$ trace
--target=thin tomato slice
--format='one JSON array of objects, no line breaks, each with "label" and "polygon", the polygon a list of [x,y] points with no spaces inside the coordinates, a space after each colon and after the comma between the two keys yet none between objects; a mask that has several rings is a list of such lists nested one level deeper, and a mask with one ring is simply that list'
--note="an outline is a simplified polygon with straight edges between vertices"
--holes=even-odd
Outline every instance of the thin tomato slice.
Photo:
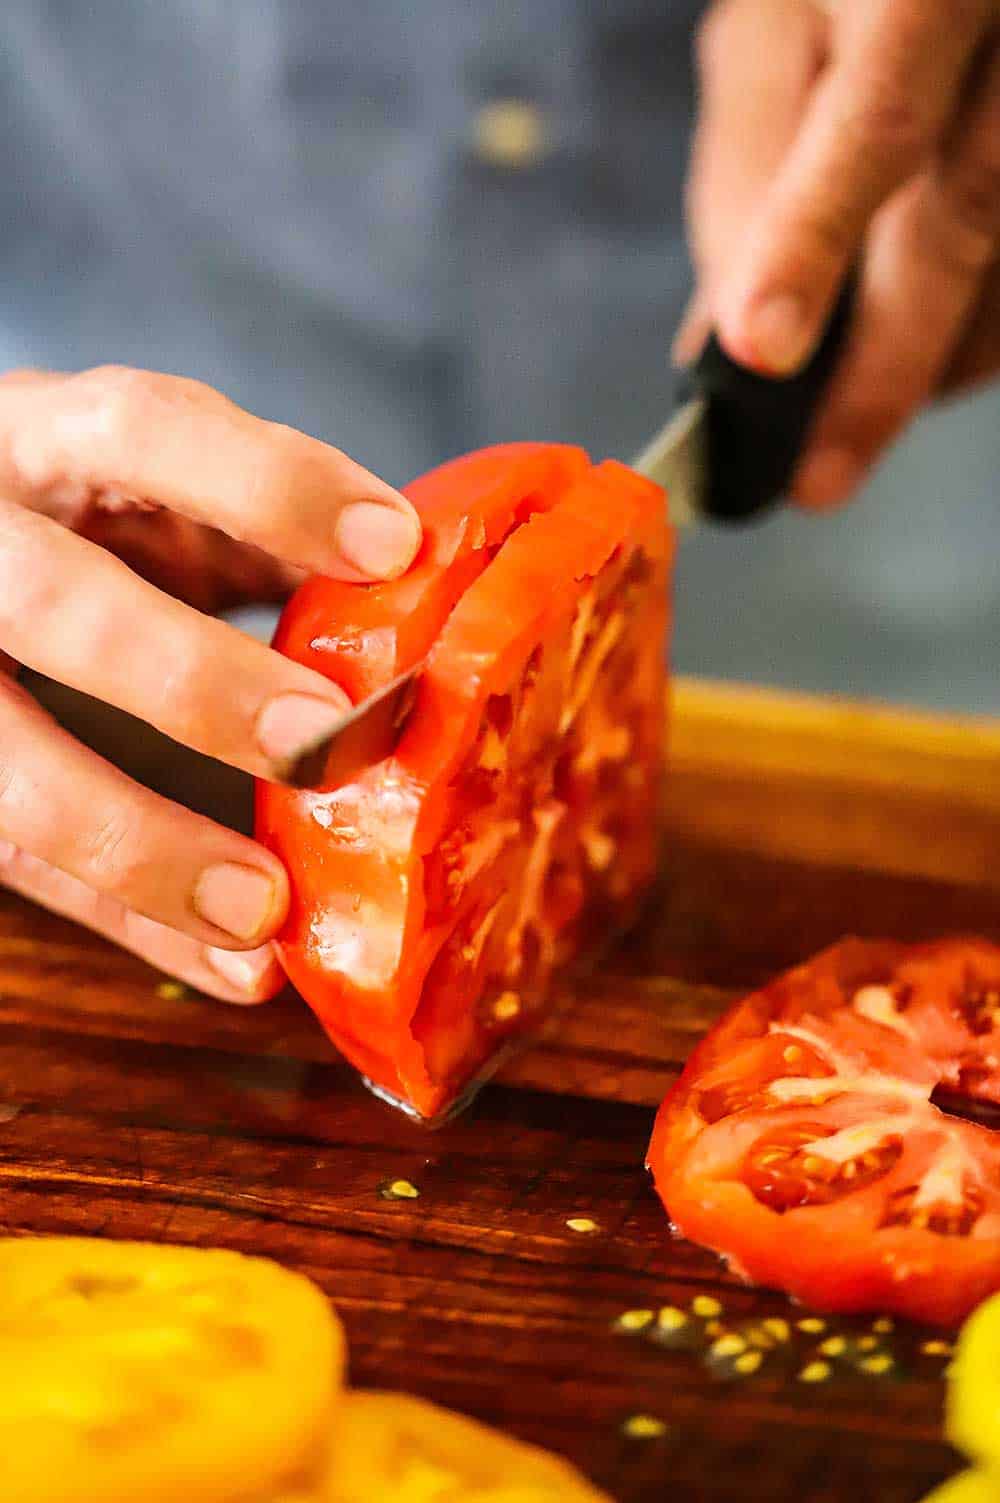
[{"label": "thin tomato slice", "polygon": [[275,640],[280,649],[319,668],[357,697],[426,656],[415,709],[394,756],[371,767],[349,785],[312,794],[263,785],[258,792],[258,832],[286,862],[294,897],[279,949],[287,972],[339,1046],[380,1092],[425,1120],[445,1114],[545,1012],[552,977],[591,939],[621,926],[653,869],[664,728],[664,648],[671,544],[661,491],[616,463],[592,466],[578,449],[516,445],[475,454],[422,478],[407,490],[425,520],[425,546],[414,572],[395,584],[365,588],[313,580],[290,602]]},{"label": "thin tomato slice", "polygon": [[683,1234],[723,1255],[743,1278],[782,1289],[820,1308],[845,1311],[883,1309],[937,1324],[956,1325],[983,1297],[1000,1288],[1000,1139],[986,1126],[943,1112],[930,1098],[943,1087],[969,1104],[996,1099],[1000,1028],[1000,949],[983,941],[958,939],[911,947],[847,939],[736,1006],[698,1047],[660,1109],[647,1160],[671,1221]]}]

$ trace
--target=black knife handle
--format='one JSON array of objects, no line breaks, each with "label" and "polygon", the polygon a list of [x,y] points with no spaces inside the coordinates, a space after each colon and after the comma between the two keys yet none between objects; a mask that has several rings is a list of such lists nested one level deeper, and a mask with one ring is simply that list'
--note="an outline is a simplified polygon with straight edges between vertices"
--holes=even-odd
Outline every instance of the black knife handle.
[{"label": "black knife handle", "polygon": [[707,482],[703,509],[708,516],[726,522],[743,522],[763,512],[783,497],[795,468],[813,416],[830,379],[848,329],[855,302],[857,279],[853,273],[844,285],[820,343],[810,360],[798,373],[786,378],[765,377],[732,361],[713,334],[689,375],[686,396],[699,395],[707,399]]}]

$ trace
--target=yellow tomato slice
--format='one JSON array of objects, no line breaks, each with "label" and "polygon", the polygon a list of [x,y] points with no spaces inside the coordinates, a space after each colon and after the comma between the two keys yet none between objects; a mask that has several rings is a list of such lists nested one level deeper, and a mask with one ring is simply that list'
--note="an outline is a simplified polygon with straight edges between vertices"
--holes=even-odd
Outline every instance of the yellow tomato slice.
[{"label": "yellow tomato slice", "polygon": [[[472,1420],[413,1397],[392,1393],[357,1391],[346,1394],[338,1408],[329,1478],[312,1503],[369,1503],[383,1499],[398,1503],[610,1503],[606,1496],[594,1488],[564,1460],[541,1449],[514,1440]],[[309,1494],[288,1495],[283,1503],[310,1503]]]},{"label": "yellow tomato slice", "polygon": [[[972,1459],[982,1462],[1000,1474],[1000,1296],[995,1296],[980,1306],[962,1328],[950,1369],[946,1427],[949,1440]],[[1000,1479],[992,1484],[1000,1500]]]},{"label": "yellow tomato slice", "polygon": [[922,1503],[1000,1503],[1000,1486],[993,1479],[983,1472],[969,1470],[951,1479],[924,1499]]},{"label": "yellow tomato slice", "polygon": [[312,1283],[268,1261],[228,1252],[70,1238],[0,1239],[0,1497],[7,1503],[256,1503],[321,1472],[327,1457],[331,1422],[344,1364],[343,1333],[326,1299]]}]

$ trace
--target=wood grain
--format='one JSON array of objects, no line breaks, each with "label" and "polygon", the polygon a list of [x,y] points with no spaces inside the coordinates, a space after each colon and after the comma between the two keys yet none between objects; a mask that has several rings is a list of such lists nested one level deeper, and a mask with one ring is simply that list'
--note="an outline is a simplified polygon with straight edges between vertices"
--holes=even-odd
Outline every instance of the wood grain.
[{"label": "wood grain", "polygon": [[[315,1277],[334,1299],[348,1326],[355,1380],[422,1393],[565,1452],[624,1503],[661,1499],[913,1503],[955,1463],[940,1439],[941,1361],[922,1354],[917,1330],[892,1333],[903,1376],[881,1382],[852,1373],[813,1389],[795,1377],[817,1339],[796,1333],[787,1362],[769,1360],[756,1376],[726,1383],[710,1371],[699,1349],[675,1349],[614,1329],[622,1310],[688,1304],[699,1292],[717,1295],[730,1322],[761,1315],[801,1316],[779,1294],[742,1289],[711,1257],[670,1236],[641,1164],[655,1106],[699,1035],[738,992],[847,932],[917,938],[966,929],[1000,937],[1000,728],[683,683],[675,699],[674,762],[665,800],[663,875],[640,926],[598,972],[566,988],[557,1028],[510,1064],[463,1119],[431,1135],[369,1099],[294,996],[247,1012],[157,992],[159,977],[102,942],[9,896],[0,895],[0,1220],[5,1228],[217,1244],[273,1255]],[[639,1412],[665,1421],[662,1438],[628,1438],[621,1422]],[[383,1199],[382,1186],[400,1176],[419,1187],[417,1201]],[[599,1229],[585,1236],[567,1227],[571,1217],[592,1217]]]}]

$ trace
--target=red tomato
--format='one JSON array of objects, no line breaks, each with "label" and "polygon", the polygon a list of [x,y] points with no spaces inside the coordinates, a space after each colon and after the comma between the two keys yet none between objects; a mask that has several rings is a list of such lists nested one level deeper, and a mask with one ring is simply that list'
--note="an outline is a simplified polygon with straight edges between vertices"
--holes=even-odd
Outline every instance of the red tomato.
[{"label": "red tomato", "polygon": [[989,1128],[942,1112],[930,1099],[937,1086],[982,1101],[1000,1101],[1000,948],[980,940],[957,939],[916,946],[846,940],[738,1004],[702,1042],[660,1108],[647,1160],[672,1223],[684,1235],[718,1252],[748,1281],[779,1287],[817,1307],[841,1311],[886,1310],[937,1324],[957,1325],[981,1299],[1000,1288],[1000,1139]]},{"label": "red tomato", "polygon": [[512,444],[459,459],[413,483],[406,492],[421,512],[426,540],[413,570],[397,583],[365,587],[312,578],[288,604],[274,640],[279,650],[320,670],[359,699],[427,656],[414,711],[396,753],[346,786],[314,793],[261,784],[257,793],[258,833],[282,858],[290,873],[294,901],[278,947],[288,974],[338,1045],[378,1090],[423,1118],[439,1117],[544,1011],[549,979],[594,934],[620,922],[653,869],[664,722],[664,644],[671,545],[661,490],[613,461],[594,467],[580,450],[558,446]]}]

